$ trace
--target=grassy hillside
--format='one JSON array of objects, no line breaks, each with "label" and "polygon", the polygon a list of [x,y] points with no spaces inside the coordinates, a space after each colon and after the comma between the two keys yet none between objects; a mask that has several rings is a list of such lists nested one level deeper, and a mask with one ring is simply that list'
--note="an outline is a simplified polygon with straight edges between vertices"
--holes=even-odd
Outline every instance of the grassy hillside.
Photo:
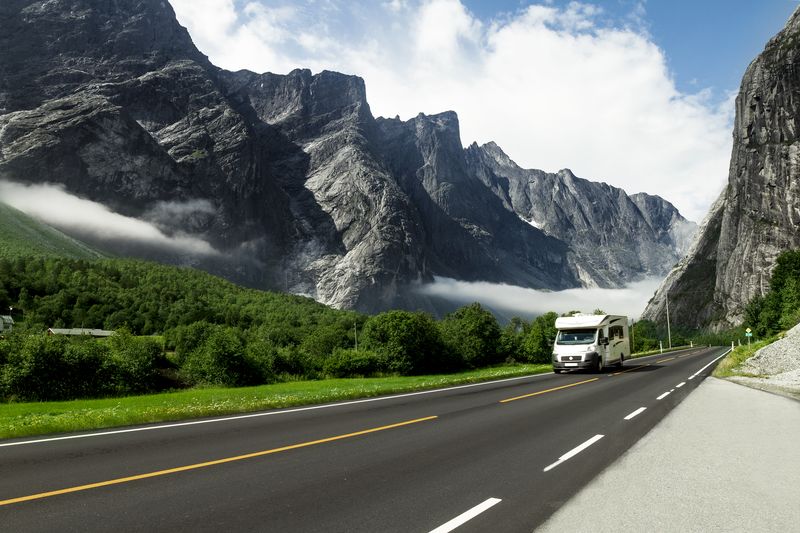
[{"label": "grassy hillside", "polygon": [[53,257],[63,257],[75,259],[94,259],[103,257],[102,253],[77,240],[70,237],[59,231],[36,220],[8,205],[0,203],[0,257],[10,258],[33,255]]}]

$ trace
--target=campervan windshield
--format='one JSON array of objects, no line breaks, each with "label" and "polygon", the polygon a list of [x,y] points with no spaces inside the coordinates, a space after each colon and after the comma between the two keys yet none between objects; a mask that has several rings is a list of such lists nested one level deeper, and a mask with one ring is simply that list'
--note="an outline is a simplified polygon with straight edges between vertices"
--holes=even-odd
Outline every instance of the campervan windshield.
[{"label": "campervan windshield", "polygon": [[558,335],[556,340],[557,344],[568,345],[590,344],[594,342],[597,331],[596,329],[571,329],[569,330],[562,330],[558,332]]}]

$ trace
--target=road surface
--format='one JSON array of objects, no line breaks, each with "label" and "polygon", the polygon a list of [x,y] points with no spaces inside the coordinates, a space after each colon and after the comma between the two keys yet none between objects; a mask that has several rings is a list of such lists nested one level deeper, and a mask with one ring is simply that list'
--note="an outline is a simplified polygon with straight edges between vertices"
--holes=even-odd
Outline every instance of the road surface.
[{"label": "road surface", "polygon": [[[430,392],[213,419],[36,439],[0,441],[0,528],[4,531],[303,531],[347,532],[366,531],[531,531],[651,429],[708,375],[726,348],[697,348],[628,361],[622,370],[611,368],[600,374],[584,373],[548,374]],[[608,493],[608,511],[623,504],[618,493]]]}]

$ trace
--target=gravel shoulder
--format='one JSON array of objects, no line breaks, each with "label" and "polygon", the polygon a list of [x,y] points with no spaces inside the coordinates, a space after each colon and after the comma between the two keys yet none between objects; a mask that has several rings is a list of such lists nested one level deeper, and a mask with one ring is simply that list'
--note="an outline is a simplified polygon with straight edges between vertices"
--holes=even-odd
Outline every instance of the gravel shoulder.
[{"label": "gravel shoulder", "polygon": [[739,384],[800,400],[800,323],[786,333],[785,337],[757,351],[754,356],[747,360],[736,371],[743,373],[757,375],[762,377],[733,376],[727,379]]},{"label": "gravel shoulder", "polygon": [[797,459],[797,444],[800,440],[800,403],[714,378],[707,378],[695,391],[672,411],[662,422],[568,502],[536,531],[546,532],[627,532],[656,531],[661,532],[714,531],[771,532],[796,531],[800,520],[800,463]]}]

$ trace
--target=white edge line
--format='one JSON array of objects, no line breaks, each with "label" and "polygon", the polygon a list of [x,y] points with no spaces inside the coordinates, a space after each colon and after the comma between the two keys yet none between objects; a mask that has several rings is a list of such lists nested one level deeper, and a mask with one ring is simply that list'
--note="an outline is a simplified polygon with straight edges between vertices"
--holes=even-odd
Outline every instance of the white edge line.
[{"label": "white edge line", "polygon": [[495,498],[489,498],[480,504],[472,508],[433,530],[429,533],[447,533],[453,530],[479,515],[502,501],[501,499]]},{"label": "white edge line", "polygon": [[657,397],[657,400],[660,400],[664,398],[669,395],[672,391],[668,391],[664,393]]},{"label": "white edge line", "polygon": [[560,457],[556,462],[543,469],[543,472],[547,472],[560,464],[573,457],[604,437],[603,435],[598,434],[583,443]]},{"label": "white edge line", "polygon": [[624,417],[624,420],[629,420],[640,414],[646,410],[647,408],[645,407],[641,407]]},{"label": "white edge line", "polygon": [[544,373],[538,374],[508,378],[498,380],[447,387],[437,389],[355,400],[350,401],[289,409],[277,410],[207,419],[139,427],[124,429],[47,438],[4,443],[0,443],[0,448],[13,446],[94,437],[171,428],[229,421],[252,418],[285,414],[338,407],[363,403],[390,400],[400,398],[436,393],[513,381],[547,376],[553,374]]},{"label": "white edge line", "polygon": [[713,360],[696,372],[691,376],[688,379],[690,380],[697,376],[703,371],[710,366],[715,362],[725,356],[732,351],[731,350],[730,348],[721,355]]},{"label": "white edge line", "polygon": [[686,382],[682,382],[675,386],[677,387],[674,388],[680,388],[686,384]]}]

